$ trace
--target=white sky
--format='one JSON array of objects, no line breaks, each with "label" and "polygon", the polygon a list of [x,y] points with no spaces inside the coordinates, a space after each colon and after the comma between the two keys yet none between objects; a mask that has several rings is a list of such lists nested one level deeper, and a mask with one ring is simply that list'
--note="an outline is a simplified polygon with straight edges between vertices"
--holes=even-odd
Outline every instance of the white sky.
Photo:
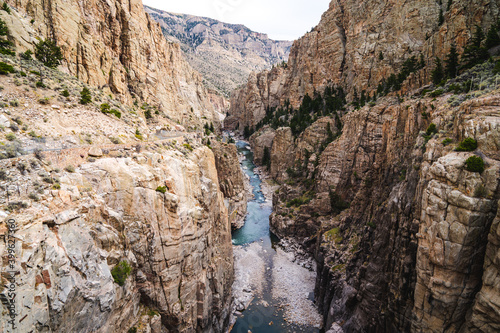
[{"label": "white sky", "polygon": [[212,18],[223,22],[237,24],[243,24],[254,31],[268,34],[270,38],[280,40],[293,40],[299,38],[319,23],[321,16],[328,8],[330,0],[143,0],[144,4],[154,8],[161,9],[170,12],[197,15]]}]

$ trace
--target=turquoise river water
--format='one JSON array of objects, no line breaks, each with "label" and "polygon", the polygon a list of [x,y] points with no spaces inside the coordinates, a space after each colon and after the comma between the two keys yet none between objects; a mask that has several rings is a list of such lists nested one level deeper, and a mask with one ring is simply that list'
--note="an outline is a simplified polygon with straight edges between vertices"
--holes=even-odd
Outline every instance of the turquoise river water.
[{"label": "turquoise river water", "polygon": [[[231,332],[234,333],[243,333],[254,332],[264,333],[287,332],[309,332],[313,333],[320,332],[318,328],[307,326],[298,326],[285,321],[283,307],[280,307],[280,302],[272,297],[273,283],[273,267],[276,261],[274,257],[277,256],[278,238],[271,233],[269,229],[269,217],[272,212],[272,205],[266,201],[261,189],[261,178],[254,172],[255,166],[253,162],[253,153],[249,150],[247,142],[237,141],[238,151],[246,157],[242,162],[242,167],[244,171],[249,177],[251,186],[253,187],[254,199],[248,202],[248,213],[244,227],[238,230],[233,232],[233,245],[247,247],[258,241],[264,250],[259,252],[265,266],[262,292],[255,294],[255,297],[249,306],[238,318]],[[307,298],[313,299],[312,290]]]}]

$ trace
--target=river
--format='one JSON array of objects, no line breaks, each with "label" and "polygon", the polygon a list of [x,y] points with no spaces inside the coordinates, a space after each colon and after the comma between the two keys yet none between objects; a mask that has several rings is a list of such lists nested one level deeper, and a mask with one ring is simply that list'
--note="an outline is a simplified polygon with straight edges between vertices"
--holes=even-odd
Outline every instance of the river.
[{"label": "river", "polygon": [[320,332],[321,318],[313,304],[315,274],[313,261],[302,261],[298,264],[293,253],[287,250],[279,243],[279,239],[269,231],[269,217],[272,212],[272,203],[266,199],[262,191],[262,182],[259,175],[255,173],[255,166],[253,162],[253,155],[246,142],[237,141],[238,152],[246,156],[241,163],[244,172],[248,175],[254,196],[248,203],[248,212],[244,227],[233,232],[233,238],[235,262],[235,282],[233,286],[233,293],[238,309],[236,320],[231,333],[240,333],[256,332],[263,333],[286,332]]}]

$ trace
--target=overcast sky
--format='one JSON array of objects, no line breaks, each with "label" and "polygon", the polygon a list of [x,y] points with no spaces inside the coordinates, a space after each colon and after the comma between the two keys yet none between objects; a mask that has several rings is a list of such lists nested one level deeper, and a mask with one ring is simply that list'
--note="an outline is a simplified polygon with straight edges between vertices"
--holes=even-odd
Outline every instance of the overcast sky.
[{"label": "overcast sky", "polygon": [[319,23],[322,13],[327,10],[330,0],[143,0],[143,4],[159,9],[176,13],[182,13],[208,17],[227,23],[232,23],[243,24],[254,31],[268,34],[270,38],[282,40],[293,40],[299,38]]}]

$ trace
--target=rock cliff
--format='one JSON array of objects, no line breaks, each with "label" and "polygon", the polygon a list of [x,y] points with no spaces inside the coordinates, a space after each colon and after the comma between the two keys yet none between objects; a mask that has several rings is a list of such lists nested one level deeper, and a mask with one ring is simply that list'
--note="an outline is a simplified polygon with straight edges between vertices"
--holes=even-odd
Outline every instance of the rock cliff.
[{"label": "rock cliff", "polygon": [[12,0],[5,2],[21,13],[16,30],[24,30],[23,39],[16,43],[29,49],[37,37],[52,38],[61,47],[64,59],[63,66],[66,71],[85,83],[116,95],[124,103],[130,105],[145,102],[156,107],[168,117],[183,124],[199,122],[203,116],[212,121],[220,122],[219,114],[215,112],[202,82],[201,76],[195,72],[185,60],[179,44],[167,42],[162,34],[160,26],[145,13],[141,1],[134,0],[66,2],[57,0],[45,1],[23,1]]},{"label": "rock cliff", "polygon": [[[0,199],[9,209],[9,218],[16,221],[15,267],[21,271],[15,278],[16,307],[19,331],[84,332],[124,332],[133,327],[143,329],[147,326],[154,332],[222,332],[227,324],[231,302],[231,287],[233,276],[231,229],[219,182],[213,153],[205,147],[183,154],[175,150],[151,150],[138,153],[135,149],[121,149],[122,157],[112,157],[94,149],[82,154],[96,156],[70,170],[61,171],[65,162],[79,160],[81,154],[64,156],[59,153],[44,153],[44,158],[39,160],[32,156],[2,161],[2,188],[6,189]],[[121,283],[115,270],[124,260],[130,267],[130,272],[123,272]],[[8,312],[2,312],[1,330],[8,331]],[[4,257],[8,247],[2,242],[0,252]],[[2,233],[6,231],[7,224],[3,222],[0,226]],[[6,284],[7,276],[3,275],[2,284]]]},{"label": "rock cliff", "polygon": [[230,223],[233,229],[241,228],[244,224],[247,211],[247,191],[245,185],[245,177],[239,163],[238,155],[236,146],[233,144],[228,144],[215,141],[212,144],[212,149],[214,153],[219,182],[220,184],[220,189],[227,201],[228,210]]},{"label": "rock cliff", "polygon": [[[387,2],[333,1],[317,27],[293,44],[288,65],[251,76],[246,86],[234,92],[231,110],[225,125],[250,135],[253,126],[258,129],[250,138],[258,162],[269,165],[270,175],[282,185],[274,194],[270,229],[279,236],[296,238],[313,253],[319,265],[315,294],[316,302],[324,316],[325,329],[337,332],[495,332],[498,328],[498,263],[495,254],[498,249],[497,220],[499,194],[498,115],[499,98],[498,73],[491,62],[485,62],[438,86],[430,84],[435,57],[446,59],[453,43],[461,53],[479,24],[487,32],[498,15],[499,1],[471,2],[454,0],[448,3],[391,1]],[[410,54],[424,59],[422,66],[404,77],[398,90],[372,98],[379,85],[392,74],[398,74]],[[360,95],[371,96],[366,103],[358,104]],[[333,86],[343,88],[341,93],[331,94]],[[270,151],[270,163],[264,157],[266,149]],[[468,89],[455,88],[469,82]],[[475,142],[467,150],[465,142]]]},{"label": "rock cliff", "polygon": [[[320,22],[313,30],[294,42],[290,52],[288,63],[284,66],[252,75],[246,85],[232,94],[231,106],[226,124],[228,128],[243,130],[244,126],[254,127],[265,115],[266,108],[282,105],[289,99],[293,107],[297,108],[306,94],[313,96],[315,91],[322,92],[326,86],[341,86],[347,91],[351,101],[356,91],[358,96],[364,91],[371,96],[383,80],[388,80],[391,74],[398,74],[406,60],[413,56],[423,57],[424,67],[412,74],[404,84],[403,91],[421,86],[429,81],[430,75],[436,56],[443,60],[454,43],[460,54],[478,25],[487,31],[492,24],[496,22],[499,11],[499,2],[486,0],[470,1],[454,0],[450,2],[430,0],[404,2],[397,0],[379,2],[371,1],[333,0],[330,5],[329,9],[324,13]],[[443,22],[438,18],[443,12]]]},{"label": "rock cliff", "polygon": [[288,41],[276,41],[269,39],[266,34],[254,32],[242,25],[224,23],[213,19],[191,15],[171,13],[145,6],[146,12],[159,23],[165,36],[169,40],[180,44],[190,64],[203,75],[206,84],[209,89],[213,89],[228,98],[230,92],[246,82],[249,74],[253,71],[259,72],[272,66],[287,60],[292,42]]}]

